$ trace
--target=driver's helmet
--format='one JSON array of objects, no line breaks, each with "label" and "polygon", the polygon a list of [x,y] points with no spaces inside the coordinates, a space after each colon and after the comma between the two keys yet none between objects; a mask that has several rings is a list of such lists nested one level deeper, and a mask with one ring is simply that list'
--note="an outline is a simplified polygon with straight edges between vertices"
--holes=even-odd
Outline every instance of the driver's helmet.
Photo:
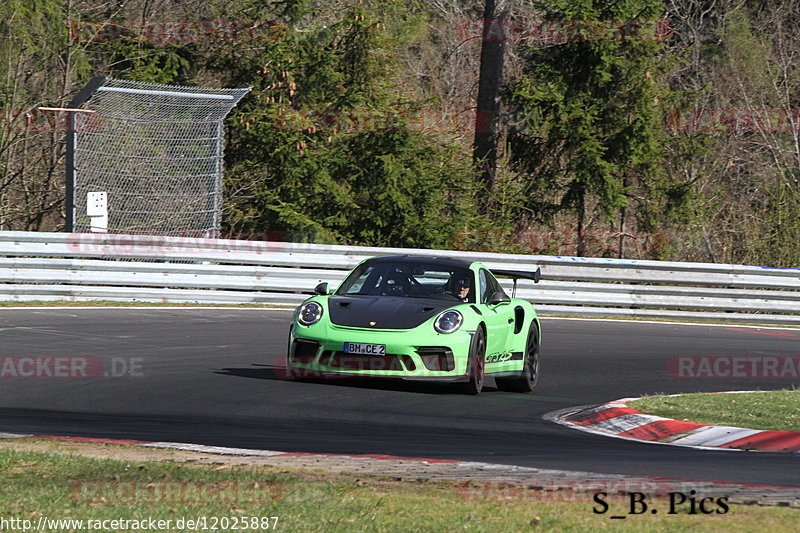
[{"label": "driver's helmet", "polygon": [[471,281],[469,276],[458,276],[454,281],[453,293],[456,297],[460,297],[460,292],[465,288],[469,289],[471,286]]}]

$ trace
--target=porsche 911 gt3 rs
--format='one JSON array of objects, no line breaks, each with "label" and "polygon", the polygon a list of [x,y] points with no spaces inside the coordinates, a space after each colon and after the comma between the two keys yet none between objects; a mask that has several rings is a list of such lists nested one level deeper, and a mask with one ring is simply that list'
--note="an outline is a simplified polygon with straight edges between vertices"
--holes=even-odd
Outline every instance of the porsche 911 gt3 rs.
[{"label": "porsche 911 gt3 rs", "polygon": [[485,376],[492,376],[500,390],[528,392],[534,388],[539,372],[540,323],[532,303],[508,296],[494,276],[539,280],[539,272],[490,270],[481,264],[457,259],[416,256],[385,256],[364,260],[347,276],[338,289],[331,293],[326,282],[318,285],[313,296],[296,309],[292,319],[286,368],[293,377],[312,376],[390,377],[417,380],[458,381],[465,393],[478,394],[482,390]]}]

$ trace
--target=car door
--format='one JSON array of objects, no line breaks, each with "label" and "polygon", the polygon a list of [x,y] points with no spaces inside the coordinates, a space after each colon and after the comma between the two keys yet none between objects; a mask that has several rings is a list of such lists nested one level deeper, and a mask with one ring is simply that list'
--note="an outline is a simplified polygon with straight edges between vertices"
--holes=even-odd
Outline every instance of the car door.
[{"label": "car door", "polygon": [[[486,269],[480,269],[479,274],[479,292],[478,296],[482,309],[486,310],[484,317],[487,328],[487,337],[486,360],[487,364],[504,361],[506,356],[506,348],[509,332],[512,328],[513,318],[513,306],[508,303],[490,304],[492,296],[495,292],[503,290],[492,274]],[[487,366],[487,371],[491,370],[491,366]]]}]

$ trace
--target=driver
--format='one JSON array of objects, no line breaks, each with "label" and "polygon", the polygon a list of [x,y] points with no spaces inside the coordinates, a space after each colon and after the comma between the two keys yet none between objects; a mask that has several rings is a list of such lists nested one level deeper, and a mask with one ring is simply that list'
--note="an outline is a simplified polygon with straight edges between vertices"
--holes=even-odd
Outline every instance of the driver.
[{"label": "driver", "polygon": [[468,302],[469,300],[470,284],[471,286],[469,277],[461,277],[456,280],[455,287],[455,296],[463,302]]}]

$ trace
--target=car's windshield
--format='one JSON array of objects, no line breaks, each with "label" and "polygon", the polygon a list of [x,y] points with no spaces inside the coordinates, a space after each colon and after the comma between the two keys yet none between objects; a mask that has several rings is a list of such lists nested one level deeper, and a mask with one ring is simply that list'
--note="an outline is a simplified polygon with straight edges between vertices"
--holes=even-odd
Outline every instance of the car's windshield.
[{"label": "car's windshield", "polygon": [[444,265],[422,260],[397,262],[383,261],[368,261],[358,266],[345,280],[337,291],[335,295],[371,295],[434,298],[474,303],[473,278],[472,272],[464,267]]}]

